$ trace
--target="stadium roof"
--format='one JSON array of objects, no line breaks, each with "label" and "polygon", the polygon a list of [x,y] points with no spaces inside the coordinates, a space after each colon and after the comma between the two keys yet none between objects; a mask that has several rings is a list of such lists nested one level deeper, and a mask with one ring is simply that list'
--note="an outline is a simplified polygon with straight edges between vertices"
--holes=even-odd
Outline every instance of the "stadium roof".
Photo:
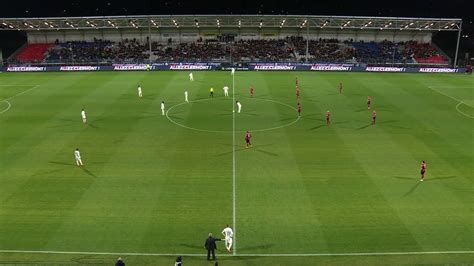
[{"label": "stadium roof", "polygon": [[459,31],[463,20],[456,18],[426,18],[392,17],[335,16],[291,15],[147,15],[145,16],[121,16],[99,17],[59,17],[37,18],[0,18],[0,30],[18,30],[22,31],[43,30],[104,29],[165,28],[222,28],[226,29],[235,28],[279,28],[298,29],[309,28],[342,29],[375,30],[438,31]]}]

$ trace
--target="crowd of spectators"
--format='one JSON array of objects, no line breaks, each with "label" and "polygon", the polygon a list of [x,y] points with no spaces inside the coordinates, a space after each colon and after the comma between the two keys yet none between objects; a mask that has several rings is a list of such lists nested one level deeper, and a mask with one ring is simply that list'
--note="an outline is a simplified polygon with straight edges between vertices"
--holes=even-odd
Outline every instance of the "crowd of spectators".
[{"label": "crowd of spectators", "polygon": [[403,43],[396,43],[386,40],[378,43],[374,42],[352,42],[351,44],[355,49],[355,56],[358,61],[370,63],[387,62],[392,62],[401,63],[403,59],[403,56],[401,52],[401,47],[403,47]]},{"label": "crowd of spectators", "polygon": [[231,59],[235,61],[297,61],[305,59],[307,44],[309,59],[313,62],[353,62],[374,63],[387,62],[402,63],[429,58],[443,58],[440,52],[429,43],[418,43],[414,41],[403,43],[395,43],[390,41],[374,42],[354,42],[350,40],[342,42],[336,39],[306,40],[300,37],[290,37],[280,40],[242,40],[225,42],[200,40],[196,42],[172,44],[169,40],[166,44],[155,42],[140,42],[135,39],[126,39],[120,42],[114,42],[106,40],[95,39],[91,42],[77,41],[71,41],[63,43],[58,42],[45,53],[46,61],[79,62],[143,62],[150,59],[154,61],[223,61]]},{"label": "crowd of spectators", "polygon": [[437,61],[445,61],[446,59],[440,52],[439,50],[434,47],[431,43],[419,43],[415,41],[409,41],[405,43],[403,51],[404,56],[407,57],[413,58],[418,61],[422,61],[425,62],[430,60]]}]

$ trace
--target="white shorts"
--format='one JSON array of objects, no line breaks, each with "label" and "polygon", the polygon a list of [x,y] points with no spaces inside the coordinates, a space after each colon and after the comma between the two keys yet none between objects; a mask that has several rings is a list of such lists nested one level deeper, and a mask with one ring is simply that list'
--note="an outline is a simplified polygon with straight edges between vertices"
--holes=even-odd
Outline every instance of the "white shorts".
[{"label": "white shorts", "polygon": [[226,237],[225,240],[225,244],[229,246],[232,246],[233,241],[232,237]]}]

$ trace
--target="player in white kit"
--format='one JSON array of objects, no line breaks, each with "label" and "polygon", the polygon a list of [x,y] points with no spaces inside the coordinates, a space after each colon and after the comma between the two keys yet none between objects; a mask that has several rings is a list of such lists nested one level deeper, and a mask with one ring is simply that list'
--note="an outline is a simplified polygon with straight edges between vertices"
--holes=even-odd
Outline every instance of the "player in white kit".
[{"label": "player in white kit", "polygon": [[226,87],[223,87],[224,92],[224,96],[227,97],[229,96],[229,92],[228,94],[229,89],[228,86],[224,86]]},{"label": "player in white kit", "polygon": [[185,101],[187,103],[189,103],[188,98],[188,92],[186,89],[184,93]]},{"label": "player in white kit", "polygon": [[232,249],[233,239],[233,230],[228,226],[230,225],[226,225],[226,228],[223,229],[222,233],[225,237],[225,245],[228,252],[230,253]]},{"label": "player in white kit", "polygon": [[238,101],[236,101],[237,108],[237,112],[240,113],[241,111],[241,103]]},{"label": "player in white kit", "polygon": [[189,79],[190,81],[194,81],[193,77],[193,73],[189,73]]},{"label": "player in white kit", "polygon": [[142,89],[140,85],[139,85],[137,89],[138,89],[138,95],[141,99],[142,95]]},{"label": "player in white kit", "polygon": [[83,166],[82,159],[81,161],[81,156],[80,152],[78,148],[76,148],[75,152],[74,150],[74,155],[76,162],[77,166]]},{"label": "player in white kit", "polygon": [[81,118],[82,116],[83,123],[87,123],[87,119],[86,114],[84,109],[82,109],[81,114]]},{"label": "player in white kit", "polygon": [[162,114],[164,117],[165,113],[165,104],[163,100],[161,103],[161,108]]}]

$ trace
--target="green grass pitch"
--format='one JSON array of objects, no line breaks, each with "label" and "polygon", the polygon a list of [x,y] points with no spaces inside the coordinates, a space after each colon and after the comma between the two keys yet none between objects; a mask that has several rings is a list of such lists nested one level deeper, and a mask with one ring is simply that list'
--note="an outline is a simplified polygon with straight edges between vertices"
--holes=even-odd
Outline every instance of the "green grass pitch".
[{"label": "green grass pitch", "polygon": [[[122,256],[128,265],[172,265],[174,256],[151,256],[155,254],[205,254],[203,244],[208,232],[219,235],[226,223],[235,228],[236,256],[225,255],[223,243],[219,243],[218,256],[221,265],[408,264],[474,264],[473,181],[474,79],[466,75],[285,72],[237,72],[235,78],[235,99],[242,101],[242,113],[233,115],[233,97],[224,98],[222,86],[233,87],[230,72],[194,72],[195,82],[189,82],[187,72],[101,72],[97,73],[44,73],[0,74],[0,251],[0,263],[77,264],[111,264],[122,253],[137,253]],[[301,87],[302,118],[298,119],[296,108],[295,81],[297,76]],[[203,256],[184,256],[185,265],[210,265]],[[369,94],[372,98],[372,109],[377,111],[377,125],[371,126],[371,111],[367,111],[366,100]],[[85,168],[75,166],[73,151],[78,147],[81,151]],[[419,166],[426,159],[428,168],[425,182],[419,182]],[[253,132],[253,148],[245,149],[244,130]],[[79,115],[82,108],[87,111],[89,123],[84,126]],[[332,126],[326,127],[325,113],[329,109],[332,114]],[[165,101],[168,116],[161,116],[160,101]],[[189,90],[190,104],[184,104],[184,88]],[[138,99],[136,87],[142,85],[144,97]],[[249,98],[249,87],[253,83],[256,97]],[[338,94],[339,81],[344,83],[344,94]],[[209,87],[215,88],[215,98],[209,99]],[[58,251],[67,253],[35,253],[30,251]],[[308,256],[276,256],[303,254]]]}]

